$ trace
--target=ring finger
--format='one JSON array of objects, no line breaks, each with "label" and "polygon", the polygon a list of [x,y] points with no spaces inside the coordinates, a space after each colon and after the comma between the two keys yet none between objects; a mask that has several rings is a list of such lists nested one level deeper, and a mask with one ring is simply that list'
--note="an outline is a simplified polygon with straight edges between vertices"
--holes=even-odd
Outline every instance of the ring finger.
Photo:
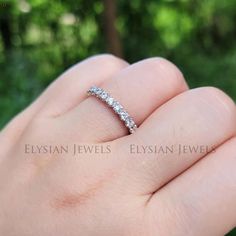
[{"label": "ring finger", "polygon": [[[103,83],[102,88],[118,101],[120,102],[133,118],[137,125],[139,125],[158,107],[173,97],[188,89],[187,85],[180,71],[171,63],[164,59],[158,58],[150,58],[134,64],[126,68],[111,79]],[[89,97],[79,104],[80,105],[60,118],[61,120],[59,123],[60,127],[65,127],[65,133],[74,133],[74,127],[76,127],[76,141],[93,141],[97,142],[110,141],[128,134],[128,131],[122,122],[120,122],[113,111],[106,105],[98,100],[94,97]],[[60,125],[62,121],[65,125]],[[67,124],[73,124],[73,126]]]}]

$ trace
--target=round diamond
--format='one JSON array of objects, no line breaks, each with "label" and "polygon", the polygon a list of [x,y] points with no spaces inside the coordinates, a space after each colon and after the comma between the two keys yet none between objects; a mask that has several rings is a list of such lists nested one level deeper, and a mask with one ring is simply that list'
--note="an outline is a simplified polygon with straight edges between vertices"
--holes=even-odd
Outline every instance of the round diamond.
[{"label": "round diamond", "polygon": [[97,88],[94,86],[92,86],[88,91],[88,93],[94,94],[96,92]]},{"label": "round diamond", "polygon": [[119,112],[122,108],[122,106],[117,102],[115,103],[113,103],[113,108],[115,112]]},{"label": "round diamond", "polygon": [[95,92],[98,96],[99,95],[103,93],[103,90],[101,88],[97,88]]},{"label": "round diamond", "polygon": [[112,106],[112,105],[114,101],[115,100],[111,97],[108,97],[106,100],[106,101],[108,104],[108,105]]},{"label": "round diamond", "polygon": [[129,118],[125,120],[126,125],[129,129],[130,128],[134,127],[135,124],[133,120]]},{"label": "round diamond", "polygon": [[108,95],[104,90],[101,95],[101,97],[103,100],[107,100],[106,99]]},{"label": "round diamond", "polygon": [[125,111],[122,111],[119,113],[121,120],[125,121],[127,119],[128,115]]}]

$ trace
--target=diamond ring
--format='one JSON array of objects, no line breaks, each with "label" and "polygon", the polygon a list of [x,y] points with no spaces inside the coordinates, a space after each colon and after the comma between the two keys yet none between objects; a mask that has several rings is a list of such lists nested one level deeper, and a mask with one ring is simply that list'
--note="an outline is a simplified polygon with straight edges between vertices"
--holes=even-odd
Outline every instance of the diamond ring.
[{"label": "diamond ring", "polygon": [[112,108],[115,113],[119,116],[120,120],[124,122],[125,126],[128,128],[130,133],[134,133],[134,132],[137,128],[137,126],[134,121],[133,119],[118,101],[116,101],[112,96],[111,98],[110,94],[105,91],[101,88],[94,86],[93,86],[88,90],[87,94],[90,95],[94,96],[98,98],[102,101],[106,103],[108,106]]}]

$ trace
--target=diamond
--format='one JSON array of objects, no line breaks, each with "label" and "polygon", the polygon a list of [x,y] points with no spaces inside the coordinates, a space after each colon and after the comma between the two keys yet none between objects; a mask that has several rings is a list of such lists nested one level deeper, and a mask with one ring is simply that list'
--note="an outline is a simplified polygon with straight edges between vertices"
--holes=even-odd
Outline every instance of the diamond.
[{"label": "diamond", "polygon": [[121,120],[125,121],[128,117],[128,115],[125,111],[121,111],[120,110],[119,115],[121,119]]},{"label": "diamond", "polygon": [[104,90],[101,95],[100,95],[102,100],[107,100],[105,99],[109,96],[108,95]]},{"label": "diamond", "polygon": [[97,89],[97,87],[93,86],[88,90],[89,95],[90,94],[95,94]]},{"label": "diamond", "polygon": [[101,88],[97,88],[95,92],[96,95],[99,95],[103,93],[103,90]]},{"label": "diamond", "polygon": [[123,107],[117,102],[116,102],[115,103],[114,102],[112,106],[113,106],[114,111],[118,113]]},{"label": "diamond", "polygon": [[135,125],[134,121],[130,118],[130,117],[126,119],[125,122],[127,127],[129,128],[133,128]]},{"label": "diamond", "polygon": [[113,105],[114,99],[112,97],[108,97],[106,100],[107,104],[111,106]]}]

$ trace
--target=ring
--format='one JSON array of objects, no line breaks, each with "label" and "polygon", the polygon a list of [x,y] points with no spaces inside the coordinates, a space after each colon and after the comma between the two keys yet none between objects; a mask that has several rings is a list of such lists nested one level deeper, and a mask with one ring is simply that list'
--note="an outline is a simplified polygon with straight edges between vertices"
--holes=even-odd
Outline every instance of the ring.
[{"label": "ring", "polygon": [[118,115],[121,121],[124,122],[125,126],[128,128],[130,133],[134,133],[137,128],[137,126],[134,121],[132,117],[129,114],[118,101],[117,101],[108,93],[101,88],[94,86],[92,86],[87,92],[88,95],[90,95],[94,96],[98,98],[112,108],[114,112]]}]

